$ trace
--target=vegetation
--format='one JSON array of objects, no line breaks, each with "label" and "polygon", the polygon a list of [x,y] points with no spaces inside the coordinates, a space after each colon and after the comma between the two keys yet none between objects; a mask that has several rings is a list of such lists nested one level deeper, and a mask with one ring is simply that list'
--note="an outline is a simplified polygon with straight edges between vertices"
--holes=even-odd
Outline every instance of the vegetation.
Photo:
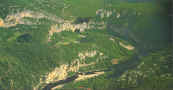
[{"label": "vegetation", "polygon": [[[173,63],[171,55],[173,52],[170,42],[170,32],[164,32],[169,30],[168,17],[163,18],[165,9],[162,5],[151,2],[131,2],[116,0],[91,0],[34,0],[0,0],[0,21],[2,19],[7,26],[13,19],[17,21],[16,25],[7,27],[0,27],[0,90],[31,90],[39,84],[42,77],[45,76],[50,72],[63,64],[71,64],[74,60],[79,59],[79,53],[87,51],[97,51],[96,55],[92,57],[86,57],[84,63],[89,64],[94,62],[94,64],[86,67],[81,67],[78,72],[83,72],[101,70],[105,71],[105,74],[92,78],[77,82],[73,81],[64,85],[62,89],[75,88],[75,90],[85,88],[93,90],[118,90],[121,88],[129,88],[133,90],[169,90],[169,88],[173,88],[171,84],[173,81]],[[100,29],[96,28],[88,29],[82,32],[78,29],[73,32],[69,31],[55,32],[49,39],[51,26],[57,24],[62,24],[65,22],[70,22],[75,25],[75,24],[88,23],[90,20],[96,23],[104,22],[105,28]],[[116,10],[109,18],[101,18],[96,15],[96,11],[100,9],[109,10]],[[30,17],[25,17],[21,15],[22,19],[15,14],[23,11],[32,11],[39,14],[34,17],[41,16],[43,18],[32,18],[35,16],[26,14]],[[129,50],[123,47],[119,43],[121,42],[127,45],[131,45],[136,48],[133,50]],[[77,72],[69,72],[68,77],[75,75]],[[9,23],[7,19],[9,19],[8,15],[13,15],[13,18]],[[112,63],[113,59],[117,60],[117,63]],[[118,13],[121,16],[117,17]],[[20,20],[23,23],[19,23]],[[25,23],[26,21],[30,23]]]},{"label": "vegetation", "polygon": [[[160,51],[154,52],[149,55],[146,57],[142,57],[141,60],[142,62],[136,67],[123,72],[121,76],[120,74],[120,77],[116,77],[118,73],[117,72],[117,68],[114,68],[110,71],[105,74],[106,75],[99,76],[96,78],[94,78],[78,82],[74,82],[70,83],[65,86],[64,85],[64,89],[67,89],[71,87],[80,89],[79,88],[81,87],[86,88],[90,88],[96,90],[118,90],[121,88],[125,88],[129,90],[163,90],[163,89],[167,90],[171,90],[171,88],[173,88],[171,84],[173,82],[172,64],[173,66],[172,55],[171,55],[173,52],[172,47],[165,49]],[[121,65],[121,68],[125,67],[123,66],[125,65]],[[135,79],[134,76],[137,76]]]}]

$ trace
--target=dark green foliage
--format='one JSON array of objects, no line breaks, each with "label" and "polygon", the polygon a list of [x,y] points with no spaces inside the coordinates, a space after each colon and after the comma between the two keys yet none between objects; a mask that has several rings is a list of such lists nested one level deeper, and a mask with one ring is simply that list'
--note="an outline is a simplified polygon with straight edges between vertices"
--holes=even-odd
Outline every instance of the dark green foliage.
[{"label": "dark green foliage", "polygon": [[84,23],[88,23],[91,18],[92,17],[77,17],[77,19],[73,22],[76,24]]},{"label": "dark green foliage", "polygon": [[31,42],[32,40],[32,36],[29,34],[25,34],[23,35],[22,35],[17,38],[17,42],[22,42],[20,43],[27,42]]},{"label": "dark green foliage", "polygon": [[75,30],[76,33],[80,33],[80,30],[78,29]]}]

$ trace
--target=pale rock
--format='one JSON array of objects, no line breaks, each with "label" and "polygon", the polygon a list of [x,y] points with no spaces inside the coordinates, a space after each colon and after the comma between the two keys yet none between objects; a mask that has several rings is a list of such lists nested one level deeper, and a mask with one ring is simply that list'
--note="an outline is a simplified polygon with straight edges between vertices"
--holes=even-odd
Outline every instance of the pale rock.
[{"label": "pale rock", "polygon": [[4,26],[4,22],[3,19],[0,18],[0,27],[3,27]]},{"label": "pale rock", "polygon": [[130,45],[125,45],[124,43],[120,42],[119,41],[119,45],[127,49],[128,50],[134,50],[136,48],[134,46]]}]

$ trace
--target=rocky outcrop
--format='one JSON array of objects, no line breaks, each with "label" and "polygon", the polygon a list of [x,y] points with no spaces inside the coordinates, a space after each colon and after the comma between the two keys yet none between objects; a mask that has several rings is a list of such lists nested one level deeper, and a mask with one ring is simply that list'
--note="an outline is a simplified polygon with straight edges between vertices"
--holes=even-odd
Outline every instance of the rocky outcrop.
[{"label": "rocky outcrop", "polygon": [[77,24],[73,24],[70,22],[65,22],[67,23],[60,24],[56,24],[51,26],[49,32],[49,37],[50,35],[49,39],[54,33],[58,33],[64,31],[68,31],[75,32],[75,30],[80,30],[80,32],[82,32],[87,29],[90,29],[91,26],[87,23]]},{"label": "rocky outcrop", "polygon": [[134,50],[136,48],[134,46],[130,45],[125,45],[124,43],[120,42],[119,41],[119,45],[122,46],[122,47],[127,49],[128,50]]},{"label": "rocky outcrop", "polygon": [[24,19],[24,18],[28,17],[26,18],[32,18],[36,19],[45,18],[46,16],[41,13],[31,11],[27,10],[26,10],[24,11],[23,11],[11,14],[7,15],[7,17],[3,20],[1,20],[2,23],[2,21],[5,23],[2,25],[0,25],[2,27],[9,27],[16,26],[18,24],[28,24],[29,25],[33,23]]},{"label": "rocky outcrop", "polygon": [[[34,86],[34,90],[38,90],[43,87],[47,84],[63,80],[67,79],[69,71],[70,72],[75,72],[77,73],[79,71],[80,67],[86,67],[91,65],[95,65],[97,63],[95,62],[94,61],[88,64],[85,63],[86,58],[89,57],[91,58],[92,57],[96,56],[98,54],[101,56],[103,56],[103,53],[101,53],[95,50],[90,50],[92,51],[86,50],[88,51],[85,51],[78,53],[78,58],[77,58],[72,62],[69,64],[63,64],[53,70],[52,71],[48,73],[44,76],[40,78],[40,82],[35,88]],[[103,72],[96,72],[96,73],[89,75],[82,75],[80,74],[77,79],[77,81],[82,80],[89,78],[91,78],[105,73]],[[63,85],[59,86],[57,88],[63,87]]]},{"label": "rocky outcrop", "polygon": [[69,31],[73,32],[77,31],[80,32],[84,32],[85,30],[94,29],[104,29],[105,27],[105,23],[103,22],[96,22],[98,23],[91,21],[90,20],[87,24],[86,22],[78,24],[73,24],[73,22],[69,21],[65,21],[62,23],[60,23],[50,26],[49,35],[49,40],[50,40],[52,35],[55,33],[59,33],[63,31]]},{"label": "rocky outcrop", "polygon": [[83,74],[78,75],[78,77],[79,78],[75,79],[75,81],[79,81],[84,80],[98,76],[104,74],[103,70],[102,72],[96,72],[92,74],[87,75]]},{"label": "rocky outcrop", "polygon": [[[64,84],[74,81],[79,81],[91,78],[104,74],[104,71],[93,71],[91,72],[87,72],[79,73],[81,72],[74,74],[76,75],[74,75],[63,80],[52,83],[50,83],[43,87],[42,90],[54,90],[62,88],[64,85]],[[88,90],[90,89],[89,87]]]},{"label": "rocky outcrop", "polygon": [[65,79],[67,76],[68,65],[62,65],[58,68],[55,68],[52,72],[48,73],[47,77],[46,75],[46,81],[45,79],[46,83],[48,83],[61,80]]},{"label": "rocky outcrop", "polygon": [[3,19],[0,18],[0,27],[4,27],[4,23]]},{"label": "rocky outcrop", "polygon": [[0,27],[4,27],[6,28],[15,26],[19,24],[25,24],[27,25],[38,24],[41,22],[33,22],[29,20],[26,20],[26,18],[32,18],[36,20],[44,18],[52,21],[57,22],[59,23],[64,21],[64,20],[59,18],[54,15],[49,14],[41,12],[36,12],[29,10],[25,10],[23,11],[19,11],[16,13],[12,13],[6,16],[7,17],[3,20],[4,19],[0,19]]},{"label": "rocky outcrop", "polygon": [[81,60],[83,60],[88,57],[94,57],[97,53],[97,51],[93,50],[95,51],[87,51],[79,53],[78,56]]}]

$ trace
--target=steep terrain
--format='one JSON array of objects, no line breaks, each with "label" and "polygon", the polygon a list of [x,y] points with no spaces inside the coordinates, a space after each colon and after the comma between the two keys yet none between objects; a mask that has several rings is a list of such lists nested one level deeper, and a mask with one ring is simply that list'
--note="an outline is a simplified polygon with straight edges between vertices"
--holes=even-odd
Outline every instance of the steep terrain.
[{"label": "steep terrain", "polygon": [[0,90],[69,90],[67,89],[76,90],[118,90],[122,88],[133,90],[171,90],[171,84],[173,81],[173,69],[172,65],[173,63],[171,54],[173,53],[171,39],[169,19],[164,13],[167,13],[167,7],[163,6],[168,2],[157,3],[154,1],[142,0],[138,1],[134,0],[47,0],[1,0],[0,3],[0,76]]}]

